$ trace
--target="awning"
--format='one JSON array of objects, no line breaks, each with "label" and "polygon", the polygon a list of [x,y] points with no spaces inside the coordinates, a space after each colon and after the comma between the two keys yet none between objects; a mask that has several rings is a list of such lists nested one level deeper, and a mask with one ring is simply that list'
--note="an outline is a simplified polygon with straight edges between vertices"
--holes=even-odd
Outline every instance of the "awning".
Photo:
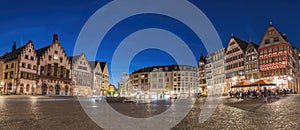
[{"label": "awning", "polygon": [[269,82],[265,80],[259,80],[251,84],[249,85],[251,86],[269,86],[276,85],[276,84]]},{"label": "awning", "polygon": [[245,87],[249,86],[250,84],[250,83],[246,81],[243,81],[231,87],[232,88]]}]

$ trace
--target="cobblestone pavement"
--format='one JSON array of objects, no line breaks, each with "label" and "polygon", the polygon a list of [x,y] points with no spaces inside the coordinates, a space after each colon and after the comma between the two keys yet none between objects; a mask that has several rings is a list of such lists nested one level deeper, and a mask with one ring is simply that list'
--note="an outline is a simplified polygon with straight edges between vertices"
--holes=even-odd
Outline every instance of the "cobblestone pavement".
[{"label": "cobblestone pavement", "polygon": [[23,130],[32,130],[39,129],[54,130],[63,129],[67,130],[80,129],[90,129],[88,130],[96,129],[100,129],[97,125],[91,121],[89,117],[85,114],[76,98],[68,97],[47,97],[15,96],[0,97],[0,129],[7,130],[14,130],[18,129]]},{"label": "cobblestone pavement", "polygon": [[[288,130],[296,129],[300,130],[300,95],[289,95],[289,96],[279,98],[281,99],[273,98],[266,103],[262,103],[260,99],[249,99],[245,100],[233,98],[222,97],[222,99],[214,114],[205,122],[201,124],[198,123],[198,117],[205,101],[204,97],[197,100],[188,116],[176,126],[172,129],[177,130],[185,129],[183,130],[214,129],[290,129]],[[64,129],[68,130],[72,129],[102,129],[91,121],[87,115],[85,114],[76,98],[70,97],[53,97],[11,96],[1,97],[0,95],[0,129],[57,129]],[[171,102],[158,102],[154,104],[111,104],[112,107],[124,114],[139,118],[152,116],[161,113],[170,106]]]},{"label": "cobblestone pavement", "polygon": [[191,111],[184,120],[172,129],[219,129],[235,129],[233,130],[242,129],[258,130],[271,129],[275,129],[300,130],[300,95],[290,95],[286,97],[276,98],[272,98],[266,103],[262,103],[262,99],[252,99],[244,100],[233,98],[223,98],[220,103],[215,112],[205,123],[199,124],[197,119],[201,109],[203,102],[199,101],[195,104]]}]

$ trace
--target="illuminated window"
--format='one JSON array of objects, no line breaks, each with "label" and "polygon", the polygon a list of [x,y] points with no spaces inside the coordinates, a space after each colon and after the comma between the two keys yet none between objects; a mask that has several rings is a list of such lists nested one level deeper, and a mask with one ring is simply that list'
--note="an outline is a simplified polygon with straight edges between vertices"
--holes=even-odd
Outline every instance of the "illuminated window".
[{"label": "illuminated window", "polygon": [[270,43],[269,39],[266,39],[265,42],[265,44],[269,44]]}]

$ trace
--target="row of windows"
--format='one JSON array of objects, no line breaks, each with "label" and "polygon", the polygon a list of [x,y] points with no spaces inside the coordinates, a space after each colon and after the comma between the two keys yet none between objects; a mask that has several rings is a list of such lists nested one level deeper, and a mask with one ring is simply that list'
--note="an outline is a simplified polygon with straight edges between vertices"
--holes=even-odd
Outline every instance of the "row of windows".
[{"label": "row of windows", "polygon": [[227,55],[230,54],[240,51],[240,48],[236,47],[237,48],[233,48],[232,50],[227,51],[226,55],[227,53]]},{"label": "row of windows", "polygon": [[12,72],[8,72],[4,73],[4,79],[13,79],[14,77],[14,71],[10,71]]},{"label": "row of windows", "polygon": [[278,46],[280,47],[276,46],[275,47],[271,47],[266,49],[260,50],[260,55],[274,53],[279,51],[283,51],[287,50],[287,46]]},{"label": "row of windows", "polygon": [[286,68],[282,68],[280,69],[274,70],[262,71],[261,73],[263,77],[275,76],[280,74],[281,75],[286,75],[287,73]]},{"label": "row of windows", "polygon": [[7,69],[14,68],[14,63],[11,63],[11,64],[10,68],[9,67],[8,63],[5,68],[6,69]]},{"label": "row of windows", "polygon": [[78,71],[74,71],[74,75],[77,76],[81,76],[88,77],[92,76],[92,74],[84,72]]},{"label": "row of windows", "polygon": [[34,80],[37,78],[37,75],[33,73],[21,72],[21,76],[20,74],[21,78],[27,79]]},{"label": "row of windows", "polygon": [[279,62],[283,61],[287,61],[286,60],[284,56],[279,56],[281,57],[274,57],[263,59],[260,60],[260,64],[262,65],[263,64],[267,64],[276,62],[280,61]]},{"label": "row of windows", "polygon": [[274,43],[277,42],[279,42],[279,37],[273,37],[275,38],[270,39],[272,38],[268,39],[266,39],[265,42],[265,44],[270,44],[270,43],[272,39]]},{"label": "row of windows", "polygon": [[231,78],[237,76],[241,76],[245,74],[244,71],[245,70],[241,70],[239,71],[234,72],[227,74],[226,75],[226,79]]},{"label": "row of windows", "polygon": [[253,64],[249,64],[245,66],[245,70],[248,71],[249,70],[258,69],[258,65],[255,63]]},{"label": "row of windows", "polygon": [[246,56],[245,58],[245,62],[253,61],[257,60],[257,55],[252,55],[250,56]]},{"label": "row of windows", "polygon": [[37,69],[36,65],[31,66],[33,65],[30,64],[27,64],[27,67],[26,64],[27,63],[22,62],[22,67],[24,68],[36,70]]},{"label": "row of windows", "polygon": [[87,86],[91,86],[91,81],[90,80],[86,80],[82,79],[78,78],[80,79],[76,79],[76,85]]},{"label": "row of windows", "polygon": [[[58,60],[58,56],[57,55],[56,53],[53,57],[50,55],[48,56],[48,60],[51,61],[53,60],[51,59]],[[63,58],[61,56],[59,59],[60,59],[60,63],[62,63],[63,62]]]},{"label": "row of windows", "polygon": [[237,63],[229,65],[226,66],[226,70],[229,70],[234,69],[239,67],[243,67],[244,66],[244,62],[240,62],[238,63]]},{"label": "row of windows", "polygon": [[29,58],[29,56],[27,55],[25,55],[25,59],[26,59],[31,60],[34,61],[34,57],[32,56],[31,55],[30,59]]},{"label": "row of windows", "polygon": [[243,59],[244,58],[243,54],[239,54],[241,55],[231,57],[226,59],[226,63],[228,63],[236,60]]},{"label": "row of windows", "polygon": [[52,65],[50,64],[47,65],[47,67],[41,66],[40,75],[44,75],[46,74],[48,76],[53,76],[61,78],[69,78],[70,76],[70,70],[68,70],[62,66],[58,67],[58,65],[56,62],[53,67],[53,71],[52,69]]}]

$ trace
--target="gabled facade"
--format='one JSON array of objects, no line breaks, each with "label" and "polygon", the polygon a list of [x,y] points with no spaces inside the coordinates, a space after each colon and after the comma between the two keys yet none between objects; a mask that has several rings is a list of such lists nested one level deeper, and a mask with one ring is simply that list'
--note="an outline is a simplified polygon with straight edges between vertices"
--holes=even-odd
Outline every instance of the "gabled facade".
[{"label": "gabled facade", "polygon": [[207,89],[208,88],[212,88],[213,86],[213,74],[212,76],[213,69],[213,65],[212,67],[213,61],[213,53],[209,54],[206,56],[205,72],[206,82]]},{"label": "gabled facade", "polygon": [[91,67],[92,71],[93,79],[92,83],[93,83],[92,87],[93,93],[93,95],[102,96],[104,96],[102,92],[101,94],[102,78],[102,74],[103,76],[101,66],[99,61],[90,61],[89,63]]},{"label": "gabled facade", "polygon": [[244,57],[245,51],[248,45],[248,43],[240,39],[233,36],[232,36],[229,41],[226,51],[225,56],[225,65],[226,83],[225,92],[228,92],[233,85],[244,80],[245,80],[244,63]]},{"label": "gabled facade", "polygon": [[37,91],[35,90],[36,84],[36,80],[37,60],[35,50],[31,40],[27,43],[27,44],[17,49],[16,44],[16,43],[13,44],[12,51],[3,55],[2,57],[3,61],[3,77],[2,81],[4,85],[4,92],[10,94],[10,93],[17,94],[33,94]]},{"label": "gabled facade", "polygon": [[93,88],[92,90],[93,84],[93,71],[84,53],[82,53],[82,54],[78,56],[68,57],[70,61],[72,64],[72,80],[75,85],[75,89],[77,97],[78,96],[92,96],[93,92]]},{"label": "gabled facade", "polygon": [[286,88],[291,89],[294,91],[297,87],[296,81],[298,76],[297,75],[298,70],[297,67],[297,55],[293,48],[289,42],[285,34],[282,34],[276,30],[274,26],[270,24],[260,44],[259,48],[260,72],[261,79],[268,80],[270,80],[277,84],[277,87],[282,88]]},{"label": "gabled facade", "polygon": [[245,76],[245,80],[250,83],[252,83],[260,79],[258,56],[258,45],[252,42],[250,42],[247,47],[245,52],[244,61]]},{"label": "gabled facade", "polygon": [[36,51],[37,59],[38,70],[37,71],[37,90],[36,90],[38,94],[57,95],[72,95],[73,93],[73,89],[71,79],[71,64],[67,57],[67,56],[58,39],[58,35],[54,34],[53,40],[52,44],[46,47],[40,49]]},{"label": "gabled facade", "polygon": [[108,66],[107,62],[100,62],[100,66],[102,71],[102,77],[101,81],[102,81],[100,85],[101,89],[101,95],[107,95],[107,91],[108,91],[110,83],[109,85],[109,75],[110,77],[109,73]]},{"label": "gabled facade", "polygon": [[199,80],[198,78],[199,84],[198,93],[202,92],[207,88],[206,85],[207,87],[206,83],[205,68],[206,60],[203,56],[202,53],[199,60],[198,70],[199,70],[198,76],[199,74]]}]

